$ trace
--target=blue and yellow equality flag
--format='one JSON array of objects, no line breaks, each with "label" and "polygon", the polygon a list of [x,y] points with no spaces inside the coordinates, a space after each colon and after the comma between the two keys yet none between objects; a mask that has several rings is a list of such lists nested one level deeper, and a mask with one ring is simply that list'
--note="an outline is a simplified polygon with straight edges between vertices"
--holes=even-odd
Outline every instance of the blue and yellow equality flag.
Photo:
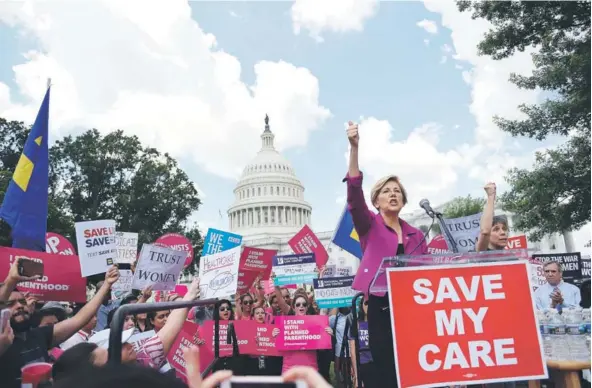
[{"label": "blue and yellow equality flag", "polygon": [[48,208],[48,171],[49,167],[48,144],[48,127],[50,88],[48,88],[34,124],[25,143],[23,151],[16,167],[0,208],[0,217],[6,221],[12,228],[13,247],[39,251],[45,251]]},{"label": "blue and yellow equality flag", "polygon": [[334,244],[360,259],[362,258],[362,251],[358,235],[354,227],[352,216],[346,205],[336,229],[336,231],[332,241]]}]

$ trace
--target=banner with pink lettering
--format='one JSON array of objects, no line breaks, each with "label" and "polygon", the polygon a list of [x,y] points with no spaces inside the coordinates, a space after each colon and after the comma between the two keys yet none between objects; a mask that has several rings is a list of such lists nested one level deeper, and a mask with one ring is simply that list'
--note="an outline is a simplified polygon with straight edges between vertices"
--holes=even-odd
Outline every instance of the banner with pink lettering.
[{"label": "banner with pink lettering", "polygon": [[81,276],[80,265],[78,256],[74,255],[64,255],[33,251],[4,247],[0,247],[0,279],[4,279],[8,274],[12,262],[17,258],[23,258],[31,260],[43,262],[44,268],[44,274],[43,278],[37,281],[18,283],[18,289],[22,292],[30,292],[31,295],[36,297],[41,301],[55,301],[86,302],[86,279]]},{"label": "banner with pink lettering", "polygon": [[302,229],[288,241],[289,245],[296,254],[314,253],[317,265],[319,268],[323,266],[327,263],[329,256],[325,248],[317,237],[307,224]]},{"label": "banner with pink lettering", "polygon": [[271,273],[273,257],[277,254],[277,250],[266,249],[250,247],[244,247],[241,256],[239,269],[242,270],[254,271],[262,273],[262,278],[269,278]]},{"label": "banner with pink lettering", "polygon": [[239,270],[238,276],[237,293],[241,295],[247,293],[253,285],[256,279],[260,272],[251,270]]},{"label": "banner with pink lettering", "polygon": [[278,316],[275,320],[277,327],[281,330],[276,339],[276,346],[279,351],[310,350],[331,349],[332,345],[331,340],[331,336],[325,331],[329,325],[328,316],[321,315],[315,316],[305,315],[307,316]]},{"label": "banner with pink lettering", "polygon": [[194,254],[193,247],[190,240],[186,237],[180,234],[176,233],[168,233],[158,238],[153,245],[167,247],[176,250],[186,252],[187,256],[185,260],[183,268],[186,268],[192,263]]},{"label": "banner with pink lettering", "polygon": [[59,234],[51,232],[46,232],[46,252],[51,254],[72,255],[76,254],[75,248],[67,238]]}]

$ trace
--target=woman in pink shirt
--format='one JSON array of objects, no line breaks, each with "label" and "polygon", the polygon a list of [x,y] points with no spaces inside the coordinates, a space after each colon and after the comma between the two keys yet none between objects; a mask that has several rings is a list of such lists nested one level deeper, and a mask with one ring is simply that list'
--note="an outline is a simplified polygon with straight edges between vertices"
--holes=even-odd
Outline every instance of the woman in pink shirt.
[{"label": "woman in pink shirt", "polygon": [[[359,142],[358,125],[350,121],[347,131],[350,147],[349,166],[348,173],[344,180],[347,184],[347,197],[348,209],[352,216],[355,229],[358,234],[363,254],[352,288],[368,294],[368,328],[371,353],[378,370],[384,381],[392,382],[393,386],[397,384],[389,306],[388,295],[383,292],[371,293],[369,289],[374,276],[379,268],[383,258],[399,255],[427,254],[426,236],[420,231],[399,218],[400,211],[407,202],[407,192],[397,176],[391,175],[380,179],[371,189],[371,202],[378,214],[367,207],[362,187],[363,175],[359,168],[358,159],[358,148]],[[412,292],[412,290],[406,290],[402,292]]]}]

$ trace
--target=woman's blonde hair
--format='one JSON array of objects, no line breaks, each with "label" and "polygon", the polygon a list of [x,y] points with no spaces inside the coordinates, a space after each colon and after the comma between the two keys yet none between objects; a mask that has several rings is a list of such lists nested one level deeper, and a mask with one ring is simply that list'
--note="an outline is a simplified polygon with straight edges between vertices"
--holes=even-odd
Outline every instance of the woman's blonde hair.
[{"label": "woman's blonde hair", "polygon": [[374,185],[371,190],[371,202],[376,208],[375,203],[380,192],[384,187],[388,183],[392,181],[393,182],[397,183],[402,193],[403,201],[403,205],[407,204],[407,193],[404,187],[401,183],[398,176],[394,175],[388,175],[378,180]]}]

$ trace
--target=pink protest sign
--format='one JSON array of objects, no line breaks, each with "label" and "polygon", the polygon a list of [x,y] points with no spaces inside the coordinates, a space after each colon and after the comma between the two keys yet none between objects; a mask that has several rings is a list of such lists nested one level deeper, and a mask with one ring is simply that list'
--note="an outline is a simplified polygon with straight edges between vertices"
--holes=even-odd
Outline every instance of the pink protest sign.
[{"label": "pink protest sign", "polygon": [[[200,338],[204,340],[205,344],[200,347],[200,351],[206,351],[211,352],[212,356],[214,353],[214,320],[209,320],[204,322],[200,329]],[[228,323],[231,322],[235,323],[237,321],[219,321],[219,355],[222,357],[227,357],[232,355],[232,344],[227,344],[227,339]]]},{"label": "pink protest sign", "polygon": [[244,270],[255,271],[262,274],[262,278],[268,278],[271,273],[272,263],[273,257],[277,254],[277,250],[273,250],[250,247],[244,247],[240,260],[240,270]]},{"label": "pink protest sign", "polygon": [[331,336],[325,331],[329,325],[328,316],[278,316],[275,320],[277,327],[281,330],[276,339],[276,346],[279,351],[312,350],[327,349],[332,349]]},{"label": "pink protest sign", "polygon": [[56,233],[50,232],[46,232],[46,252],[51,254],[72,255],[76,254],[74,247],[68,239],[61,235]]},{"label": "pink protest sign", "polygon": [[182,297],[188,292],[188,287],[185,285],[176,285],[174,290],[173,293],[178,295]]},{"label": "pink protest sign", "polygon": [[254,282],[259,274],[260,273],[256,271],[244,270],[239,270],[238,277],[237,293],[240,295],[245,294],[252,287]]},{"label": "pink protest sign", "polygon": [[288,244],[296,254],[314,253],[316,262],[319,268],[323,266],[327,263],[329,257],[327,251],[318,238],[307,224],[302,229],[288,241]]},{"label": "pink protest sign", "polygon": [[192,346],[200,346],[200,372],[203,372],[210,364],[214,358],[213,352],[208,351],[203,345],[197,345],[197,341],[200,337],[200,327],[196,324],[189,321],[185,321],[181,330],[167,355],[167,360],[171,366],[177,373],[177,377],[181,378],[184,382],[187,382],[186,369],[186,364],[183,352],[184,349]]},{"label": "pink protest sign", "polygon": [[[240,321],[240,324],[236,326],[237,338],[239,341],[239,349],[241,354],[245,354],[259,356],[281,356],[275,346],[275,338],[272,337],[272,332],[276,325],[259,323],[254,321]],[[245,345],[241,345],[244,341]]]},{"label": "pink protest sign", "polygon": [[427,247],[428,247],[428,253],[433,254],[445,253],[449,252],[447,244],[445,239],[443,235],[436,235],[430,242]]},{"label": "pink protest sign", "polygon": [[154,245],[168,247],[175,250],[187,252],[187,256],[186,260],[184,264],[184,268],[186,268],[190,265],[193,260],[193,253],[194,253],[192,245],[189,239],[181,234],[173,233],[169,233],[160,237],[155,241]]}]

